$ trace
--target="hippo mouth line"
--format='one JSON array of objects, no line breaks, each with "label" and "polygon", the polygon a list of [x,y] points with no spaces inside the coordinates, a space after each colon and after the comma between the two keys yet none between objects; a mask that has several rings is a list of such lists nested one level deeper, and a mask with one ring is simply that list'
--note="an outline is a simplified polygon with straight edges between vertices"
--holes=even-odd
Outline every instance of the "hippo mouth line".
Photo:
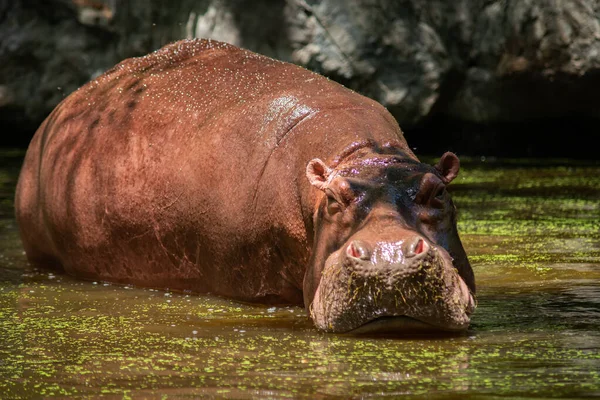
[{"label": "hippo mouth line", "polygon": [[403,315],[396,316],[381,316],[369,321],[358,327],[345,333],[353,335],[390,334],[396,335],[400,332],[404,335],[420,335],[425,334],[448,335],[464,333],[464,330],[453,329],[437,326],[415,318]]}]

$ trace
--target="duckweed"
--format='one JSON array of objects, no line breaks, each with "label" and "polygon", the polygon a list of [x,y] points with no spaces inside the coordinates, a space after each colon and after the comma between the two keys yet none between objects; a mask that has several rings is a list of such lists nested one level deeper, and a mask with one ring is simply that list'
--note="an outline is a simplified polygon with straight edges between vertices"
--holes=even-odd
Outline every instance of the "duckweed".
[{"label": "duckweed", "polygon": [[326,334],[316,331],[302,308],[242,304],[220,298],[80,281],[27,266],[10,208],[21,153],[9,153],[0,169],[0,333],[0,392],[3,398],[180,398],[313,398],[317,397],[468,398],[594,397],[600,394],[600,166],[582,163],[514,161],[499,165],[466,161],[452,193],[459,212],[459,229],[478,281],[478,306],[470,331],[461,336],[365,337]]}]

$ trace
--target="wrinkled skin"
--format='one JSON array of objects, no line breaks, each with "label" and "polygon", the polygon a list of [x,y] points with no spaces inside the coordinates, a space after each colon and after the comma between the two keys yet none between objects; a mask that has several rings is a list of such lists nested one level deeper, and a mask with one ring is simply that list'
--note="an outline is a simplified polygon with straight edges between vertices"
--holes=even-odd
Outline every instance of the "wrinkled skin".
[{"label": "wrinkled skin", "polygon": [[393,323],[395,330],[402,326],[406,329],[419,330],[435,327],[445,330],[463,330],[468,327],[470,315],[474,309],[474,300],[471,293],[475,291],[473,274],[456,230],[456,211],[445,187],[458,173],[458,159],[451,153],[446,153],[434,168],[407,158],[401,151],[390,148],[378,151],[371,146],[366,146],[333,170],[319,160],[313,160],[307,170],[308,178],[325,194],[315,217],[317,247],[314,254],[312,274],[305,283],[305,304],[311,307],[311,316],[320,329],[336,332],[356,330],[365,324],[379,317],[411,317],[403,324]]},{"label": "wrinkled skin", "polygon": [[395,120],[381,105],[307,70],[214,41],[192,40],[175,43],[145,57],[126,60],[66,98],[41,125],[31,143],[20,175],[15,202],[16,215],[27,257],[33,265],[53,268],[81,278],[213,294],[246,301],[304,305],[318,328],[333,332],[397,332],[426,329],[459,331],[467,328],[474,305],[475,282],[456,230],[456,211],[445,188],[458,173],[459,163],[455,155],[447,152],[435,167],[420,163],[408,147]]}]

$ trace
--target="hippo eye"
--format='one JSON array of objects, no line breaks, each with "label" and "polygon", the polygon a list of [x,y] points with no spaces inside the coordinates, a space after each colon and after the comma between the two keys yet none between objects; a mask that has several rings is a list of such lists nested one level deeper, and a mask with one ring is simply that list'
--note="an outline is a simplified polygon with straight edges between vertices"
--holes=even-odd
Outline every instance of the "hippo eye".
[{"label": "hippo eye", "polygon": [[326,202],[327,200],[326,206],[328,214],[333,215],[341,211],[342,210],[342,206],[338,200],[334,197],[333,192],[332,192],[328,190],[326,192],[327,198]]},{"label": "hippo eye", "polygon": [[433,201],[437,201],[442,202],[444,201],[445,193],[445,187],[443,186],[439,186],[436,190],[435,194],[433,198]]},{"label": "hippo eye", "polygon": [[445,187],[442,183],[442,185],[439,185],[434,189],[433,194],[430,201],[431,206],[437,208],[442,208],[444,204],[445,196]]},{"label": "hippo eye", "polygon": [[446,193],[445,186],[441,180],[432,174],[426,174],[421,182],[421,186],[415,198],[415,203],[435,208],[443,208],[446,200]]}]

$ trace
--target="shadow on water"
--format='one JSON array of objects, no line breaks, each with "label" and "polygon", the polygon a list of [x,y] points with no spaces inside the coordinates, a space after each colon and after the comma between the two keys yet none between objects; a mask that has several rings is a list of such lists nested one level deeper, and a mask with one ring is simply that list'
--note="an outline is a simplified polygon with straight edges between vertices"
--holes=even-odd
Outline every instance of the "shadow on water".
[{"label": "shadow on water", "polygon": [[66,276],[30,269],[25,260],[14,221],[12,200],[22,152],[2,152],[0,159],[0,350],[0,392],[3,398],[89,397],[138,398],[384,398],[580,398],[600,396],[600,166],[562,160],[550,163],[527,160],[500,164],[466,160],[452,192],[460,214],[459,230],[478,279],[478,308],[467,334],[442,336],[378,337],[323,334],[314,329],[302,308],[240,304],[226,299],[74,280]]}]

